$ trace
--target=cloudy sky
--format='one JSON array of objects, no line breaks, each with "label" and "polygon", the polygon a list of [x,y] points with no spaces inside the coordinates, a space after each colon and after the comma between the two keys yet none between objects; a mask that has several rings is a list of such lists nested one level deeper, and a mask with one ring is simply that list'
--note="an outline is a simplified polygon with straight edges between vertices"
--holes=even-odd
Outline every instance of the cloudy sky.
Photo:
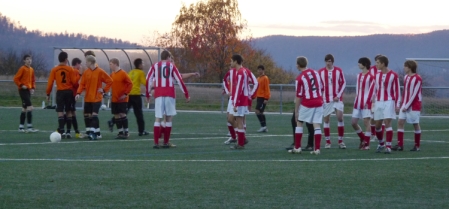
[{"label": "cloudy sky", "polygon": [[[274,1],[260,0],[239,0],[239,7],[243,18],[247,20],[249,31],[253,37],[260,37],[270,35],[317,36],[345,36],[379,34],[412,34],[429,32],[434,30],[449,29],[449,16],[448,10],[449,2],[432,0],[422,1],[412,0],[406,1],[384,0],[369,1],[361,0],[342,0],[338,1],[326,0],[300,1],[296,0],[278,0]],[[137,43],[143,43],[146,37],[151,37],[154,31],[165,32],[169,31],[182,4],[189,4],[197,2],[197,0],[180,0],[146,1],[130,0],[118,2],[112,1],[106,1],[68,0],[64,1],[48,0],[43,1],[29,0],[14,1],[8,0],[0,0],[0,12],[30,30],[38,29],[44,32],[58,32],[78,33],[115,38]]]}]

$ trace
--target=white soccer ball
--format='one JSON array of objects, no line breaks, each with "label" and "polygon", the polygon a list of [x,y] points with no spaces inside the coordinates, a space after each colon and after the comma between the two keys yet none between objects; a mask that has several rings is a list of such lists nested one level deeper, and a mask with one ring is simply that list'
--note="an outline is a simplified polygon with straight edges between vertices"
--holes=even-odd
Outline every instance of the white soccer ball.
[{"label": "white soccer ball", "polygon": [[102,105],[101,105],[100,109],[102,110],[106,110],[107,106],[104,104]]},{"label": "white soccer ball", "polygon": [[57,132],[53,132],[50,136],[50,141],[56,143],[56,142],[60,142],[61,140],[61,134]]}]

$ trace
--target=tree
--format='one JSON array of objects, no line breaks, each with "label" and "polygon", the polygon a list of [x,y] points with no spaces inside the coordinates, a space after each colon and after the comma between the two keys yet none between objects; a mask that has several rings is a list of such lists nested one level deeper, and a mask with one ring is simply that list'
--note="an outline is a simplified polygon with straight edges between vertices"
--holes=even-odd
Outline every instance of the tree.
[{"label": "tree", "polygon": [[[194,69],[201,72],[204,78],[211,81],[220,82],[224,76],[229,67],[230,59],[233,53],[241,53],[244,45],[243,41],[238,38],[247,27],[246,21],[242,19],[238,6],[237,0],[210,0],[198,2],[189,6],[183,5],[180,10],[180,14],[177,16],[170,33],[164,34],[158,38],[157,43],[168,49],[174,54],[177,65],[181,64],[183,68]],[[188,60],[188,62],[182,62],[182,60]],[[245,40],[250,41],[250,37]]]}]

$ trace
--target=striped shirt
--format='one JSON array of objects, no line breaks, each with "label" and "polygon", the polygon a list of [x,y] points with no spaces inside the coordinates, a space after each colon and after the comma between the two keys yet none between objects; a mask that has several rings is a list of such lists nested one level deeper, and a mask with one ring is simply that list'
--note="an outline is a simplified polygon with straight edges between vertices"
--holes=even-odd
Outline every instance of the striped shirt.
[{"label": "striped shirt", "polygon": [[341,69],[341,68],[334,66],[333,70],[328,70],[325,68],[320,69],[318,72],[322,82],[324,90],[323,97],[325,103],[329,103],[333,101],[335,97],[338,97],[341,102],[343,100],[342,96],[345,89],[346,83],[343,73]]},{"label": "striped shirt", "polygon": [[417,74],[415,74],[410,76],[405,74],[404,79],[404,85],[403,100],[402,104],[401,109],[408,109],[410,108],[410,106],[413,111],[421,111],[422,95],[422,77]]},{"label": "striped shirt", "polygon": [[375,83],[376,101],[391,101],[391,100],[395,101],[396,105],[396,107],[400,107],[400,92],[398,75],[393,71],[389,69],[389,72],[385,73],[377,73],[375,79]]},{"label": "striped shirt", "polygon": [[154,98],[161,97],[170,97],[175,98],[176,96],[175,94],[174,81],[176,81],[180,87],[181,90],[184,94],[186,98],[190,98],[186,87],[182,79],[181,75],[176,67],[173,63],[166,61],[159,61],[152,66],[149,71],[146,78],[146,95],[148,99],[150,95],[151,88],[154,84]]},{"label": "striped shirt", "polygon": [[323,86],[319,75],[317,72],[311,69],[307,69],[302,72],[296,79],[295,84],[296,93],[296,97],[302,98],[301,105],[309,108],[320,107],[323,105],[323,98],[321,94]]},{"label": "striped shirt", "polygon": [[356,95],[354,103],[354,109],[371,109],[371,104],[374,91],[374,76],[369,73],[369,72],[364,75],[363,73],[358,74],[357,76],[356,91]]}]

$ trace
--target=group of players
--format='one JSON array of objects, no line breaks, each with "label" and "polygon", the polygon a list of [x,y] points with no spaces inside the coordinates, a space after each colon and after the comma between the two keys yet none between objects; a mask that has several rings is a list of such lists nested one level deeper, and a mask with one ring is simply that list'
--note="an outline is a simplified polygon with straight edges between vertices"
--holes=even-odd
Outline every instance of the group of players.
[{"label": "group of players", "polygon": [[[388,154],[392,151],[404,151],[404,126],[405,122],[413,124],[415,131],[415,140],[414,147],[409,151],[420,151],[421,132],[419,124],[422,97],[421,93],[422,79],[417,73],[417,65],[415,61],[409,60],[404,63],[404,90],[401,96],[398,74],[388,68],[389,60],[385,55],[376,55],[375,60],[375,65],[371,66],[370,58],[363,57],[358,60],[358,67],[362,72],[357,75],[356,92],[353,109],[351,124],[360,139],[359,150],[370,150],[370,141],[378,140],[377,153],[383,152]],[[296,62],[300,75],[296,78],[295,85],[296,93],[295,108],[292,120],[294,139],[292,146],[286,149],[291,153],[302,153],[301,143],[303,132],[303,123],[306,123],[309,131],[309,139],[305,149],[313,154],[320,154],[320,149],[322,136],[321,125],[324,121],[324,136],[326,143],[324,148],[331,149],[330,130],[330,115],[335,111],[338,124],[338,146],[342,149],[347,149],[343,140],[344,132],[343,110],[344,112],[343,95],[346,85],[342,69],[334,65],[334,55],[328,54],[324,59],[326,66],[318,71],[308,68],[308,61],[306,57],[298,57]],[[245,117],[251,104],[251,98],[254,98],[254,90],[258,88],[258,84],[253,74],[247,69],[242,66],[243,58],[239,55],[233,55],[231,64],[231,68],[224,80],[225,90],[228,84],[232,86],[228,106],[228,125],[231,136],[224,144],[238,143],[230,149],[243,149],[248,141],[245,136]],[[396,112],[399,112],[398,128],[397,133],[398,144],[392,147],[393,134],[392,120],[396,118]],[[358,124],[359,119],[364,121],[365,133]],[[238,141],[233,132],[235,127],[237,134]],[[250,83],[254,85],[253,89],[249,88]],[[386,138],[384,141],[384,132],[386,132]]]}]

